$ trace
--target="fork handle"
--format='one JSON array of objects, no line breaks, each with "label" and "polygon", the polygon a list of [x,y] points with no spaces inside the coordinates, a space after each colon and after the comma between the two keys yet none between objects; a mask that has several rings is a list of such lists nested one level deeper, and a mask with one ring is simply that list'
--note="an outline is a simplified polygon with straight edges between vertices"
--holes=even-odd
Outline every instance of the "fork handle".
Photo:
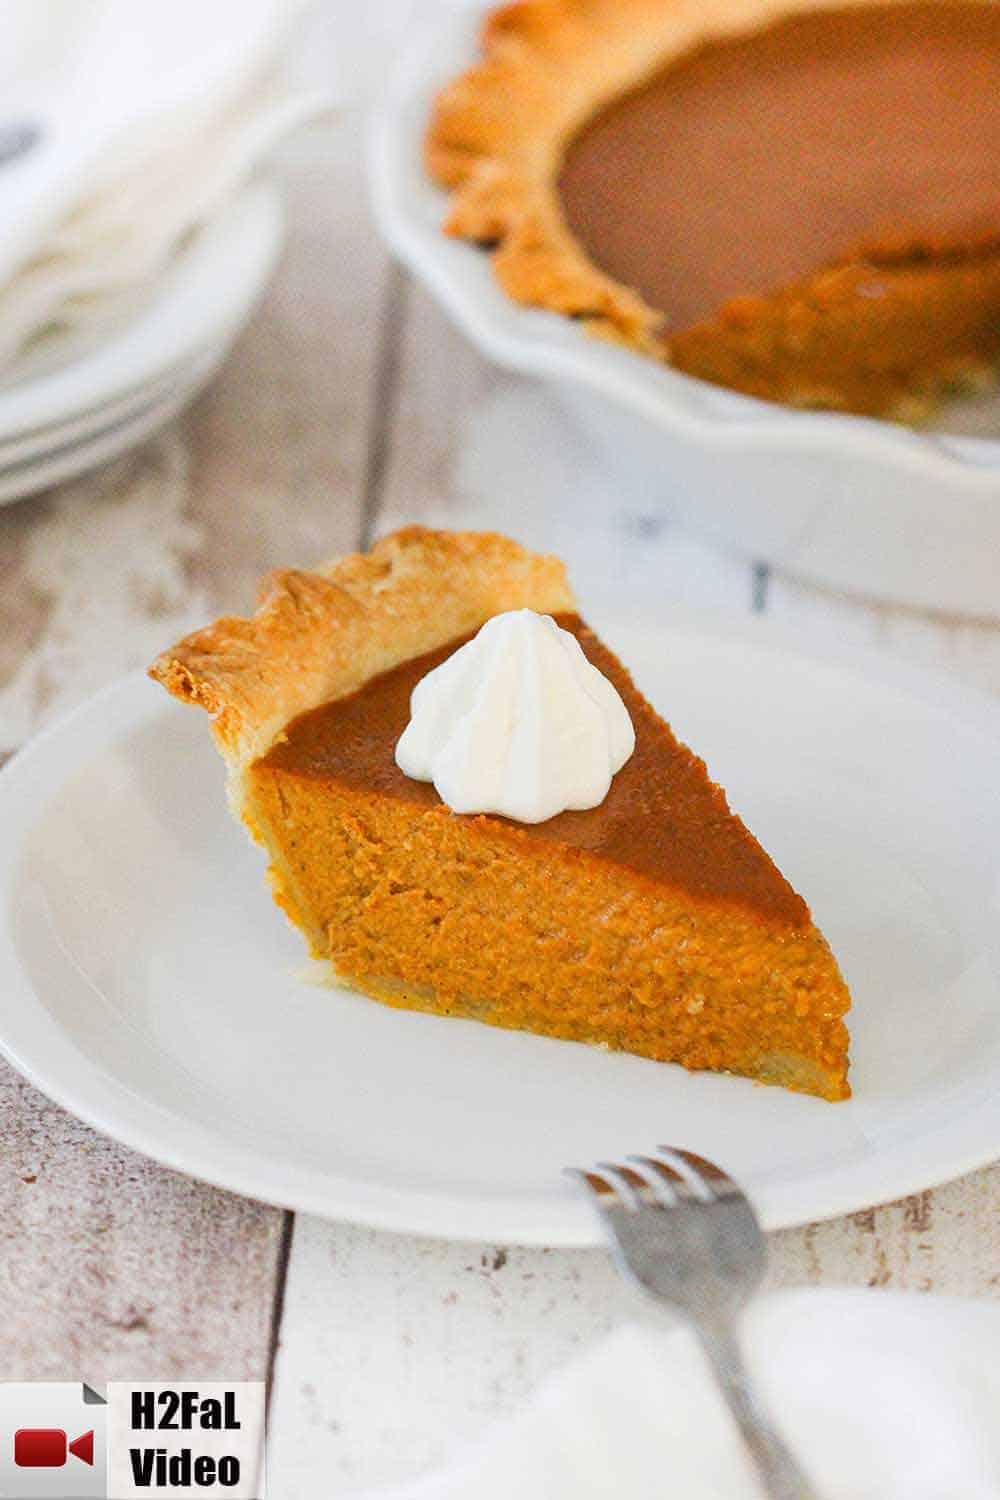
[{"label": "fork handle", "polygon": [[769,1500],[822,1500],[780,1436],[754,1393],[739,1343],[731,1326],[697,1323],[695,1330],[757,1471]]}]

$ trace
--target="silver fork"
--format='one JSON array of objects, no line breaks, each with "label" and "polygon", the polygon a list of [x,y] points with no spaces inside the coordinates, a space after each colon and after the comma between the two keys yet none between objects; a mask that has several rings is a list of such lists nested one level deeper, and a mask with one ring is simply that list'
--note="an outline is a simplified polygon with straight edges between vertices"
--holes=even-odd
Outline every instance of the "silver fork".
[{"label": "silver fork", "polygon": [[613,1257],[620,1271],[647,1294],[667,1304],[684,1317],[700,1341],[768,1495],[774,1500],[819,1500],[819,1496],[777,1432],[752,1389],[737,1337],[738,1315],[762,1283],[766,1262],[765,1238],[748,1199],[730,1177],[718,1167],[693,1153],[657,1146],[655,1156],[628,1156],[624,1163],[599,1163],[592,1169],[568,1168],[567,1173],[587,1186],[609,1235]]}]

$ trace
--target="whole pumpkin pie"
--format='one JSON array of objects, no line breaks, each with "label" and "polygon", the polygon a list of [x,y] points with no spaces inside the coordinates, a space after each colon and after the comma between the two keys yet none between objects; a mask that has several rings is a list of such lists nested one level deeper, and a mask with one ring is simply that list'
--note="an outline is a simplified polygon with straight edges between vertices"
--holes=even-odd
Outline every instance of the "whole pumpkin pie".
[{"label": "whole pumpkin pie", "polygon": [[492,248],[497,276],[510,297],[584,320],[589,329],[703,379],[779,402],[917,419],[948,392],[989,383],[1000,365],[1000,5],[994,0],[697,0],[523,0],[490,13],[482,33],[483,59],[439,94],[425,138],[431,175],[452,192],[446,231]]},{"label": "whole pumpkin pie", "polygon": [[[495,535],[434,532],[412,527],[385,538],[371,550],[307,572],[282,571],[269,578],[253,618],[225,618],[177,643],[154,663],[150,673],[178,698],[209,710],[218,749],[229,766],[231,805],[269,854],[273,897],[304,933],[314,957],[330,959],[339,977],[382,1002],[597,1044],[699,1069],[730,1071],[834,1100],[847,1097],[847,989],[808,908],[727,804],[725,793],[640,694],[625,668],[580,618],[561,563]],[[496,615],[514,609],[552,615],[617,690],[635,727],[635,748],[598,806],[529,823],[452,812],[431,784],[404,775],[395,758],[416,685]]]}]

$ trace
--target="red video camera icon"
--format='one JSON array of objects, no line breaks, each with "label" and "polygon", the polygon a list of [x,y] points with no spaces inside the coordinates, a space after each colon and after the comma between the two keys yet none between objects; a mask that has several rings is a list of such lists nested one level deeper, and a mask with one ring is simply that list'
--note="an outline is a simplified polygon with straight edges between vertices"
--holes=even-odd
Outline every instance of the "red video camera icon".
[{"label": "red video camera icon", "polygon": [[94,1462],[94,1431],[90,1430],[71,1442],[67,1442],[67,1433],[61,1429],[18,1429],[14,1435],[14,1462],[16,1466],[28,1468],[53,1468],[65,1466],[69,1453],[84,1463],[92,1466]]}]

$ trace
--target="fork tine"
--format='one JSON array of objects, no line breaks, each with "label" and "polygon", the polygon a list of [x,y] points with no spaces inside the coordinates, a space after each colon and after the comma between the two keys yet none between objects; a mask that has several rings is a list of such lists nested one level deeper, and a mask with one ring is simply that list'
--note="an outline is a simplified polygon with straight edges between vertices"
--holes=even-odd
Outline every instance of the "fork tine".
[{"label": "fork tine", "polygon": [[706,1182],[717,1196],[744,1196],[742,1191],[732,1178],[716,1164],[690,1151],[675,1149],[673,1154],[685,1162],[693,1172]]},{"label": "fork tine", "polygon": [[624,1207],[622,1196],[612,1180],[591,1169],[582,1169],[574,1167],[567,1167],[562,1169],[564,1175],[571,1178],[586,1187],[596,1207],[603,1211],[616,1207]]},{"label": "fork tine", "polygon": [[667,1158],[665,1164],[689,1187],[691,1196],[705,1202],[713,1202],[717,1195],[712,1186],[712,1178],[717,1169],[710,1163],[704,1161],[705,1173],[700,1172],[695,1164],[703,1160],[690,1153],[665,1145],[656,1146],[658,1156]]},{"label": "fork tine", "polygon": [[642,1206],[659,1206],[661,1201],[652,1185],[639,1173],[627,1165],[620,1163],[600,1161],[596,1164],[599,1172],[611,1176],[613,1181],[621,1181],[626,1185],[628,1197],[627,1206],[636,1209]]},{"label": "fork tine", "polygon": [[699,1196],[686,1178],[669,1164],[652,1157],[643,1155],[629,1155],[627,1160],[641,1166],[654,1177],[656,1190],[661,1201],[671,1206],[682,1200],[698,1199]]}]

